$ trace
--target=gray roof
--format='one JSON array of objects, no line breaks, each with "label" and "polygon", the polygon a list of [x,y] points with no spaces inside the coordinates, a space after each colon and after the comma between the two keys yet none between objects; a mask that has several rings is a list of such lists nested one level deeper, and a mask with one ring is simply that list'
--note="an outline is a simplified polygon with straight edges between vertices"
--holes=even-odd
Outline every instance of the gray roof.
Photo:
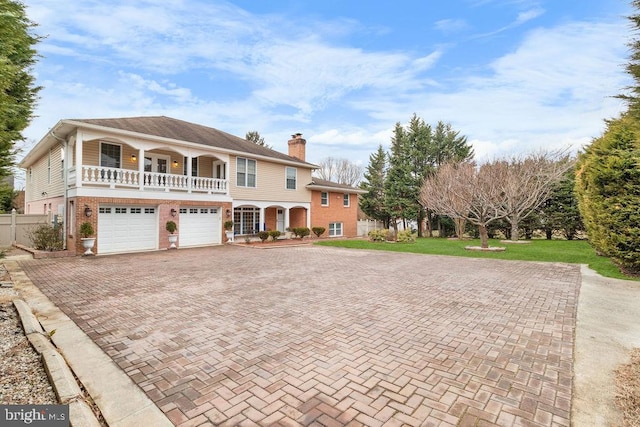
[{"label": "gray roof", "polygon": [[111,118],[97,119],[75,119],[70,121],[94,125],[172,139],[200,144],[208,146],[287,161],[301,163],[307,166],[314,167],[316,166],[295,158],[217,129],[165,116],[147,116],[145,117]]},{"label": "gray roof", "polygon": [[362,194],[366,193],[366,191],[346,184],[342,184],[331,181],[320,179],[313,176],[311,183],[307,185],[307,188],[313,189],[315,187],[321,189],[331,189],[342,190],[348,192]]}]

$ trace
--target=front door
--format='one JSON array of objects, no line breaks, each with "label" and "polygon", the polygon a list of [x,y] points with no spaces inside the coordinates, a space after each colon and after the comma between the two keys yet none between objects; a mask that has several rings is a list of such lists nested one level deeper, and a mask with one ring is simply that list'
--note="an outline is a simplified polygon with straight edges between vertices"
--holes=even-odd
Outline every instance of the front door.
[{"label": "front door", "polygon": [[277,209],[277,230],[283,233],[285,232],[284,219],[284,213],[283,209]]},{"label": "front door", "polygon": [[163,174],[168,174],[168,166],[170,158],[167,156],[149,154],[144,156],[144,181],[145,185],[158,186],[165,186],[166,182],[166,178]]}]

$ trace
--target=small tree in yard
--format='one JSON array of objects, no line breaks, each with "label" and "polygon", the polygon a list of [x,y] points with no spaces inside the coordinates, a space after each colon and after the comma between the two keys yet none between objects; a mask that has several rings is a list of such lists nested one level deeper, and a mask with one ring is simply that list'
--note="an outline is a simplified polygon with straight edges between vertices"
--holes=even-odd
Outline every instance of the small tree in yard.
[{"label": "small tree in yard", "polygon": [[565,172],[573,168],[573,162],[560,151],[556,152],[542,152],[530,154],[525,157],[514,157],[508,160],[500,161],[505,171],[505,178],[501,185],[503,191],[504,203],[498,207],[504,217],[511,225],[510,240],[519,240],[519,224],[530,215],[548,199],[556,184],[562,179]]},{"label": "small tree in yard", "polygon": [[[481,248],[488,248],[488,225],[492,222],[505,216],[501,209],[505,202],[504,193],[500,185],[506,178],[506,163],[495,161],[478,167],[473,163],[466,162],[445,164],[433,175],[426,179],[421,190],[421,202],[426,209],[431,209],[437,214],[446,215],[456,220],[465,220],[478,227],[481,241]],[[462,230],[457,230],[458,235],[462,236]]]}]

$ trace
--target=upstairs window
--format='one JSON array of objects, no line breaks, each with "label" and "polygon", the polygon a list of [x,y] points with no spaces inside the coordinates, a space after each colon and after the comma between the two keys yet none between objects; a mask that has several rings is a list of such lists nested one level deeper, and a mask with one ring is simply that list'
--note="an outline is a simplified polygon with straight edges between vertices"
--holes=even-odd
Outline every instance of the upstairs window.
[{"label": "upstairs window", "polygon": [[296,190],[296,187],[297,169],[292,167],[287,167],[286,170],[286,189]]},{"label": "upstairs window", "polygon": [[329,197],[328,192],[321,192],[321,205],[324,206],[328,206],[329,204]]},{"label": "upstairs window", "polygon": [[244,158],[237,158],[236,179],[236,185],[243,187],[256,187],[256,169],[257,171],[256,161]]},{"label": "upstairs window", "polygon": [[100,145],[100,166],[104,167],[115,168],[121,168],[121,146],[102,142]]},{"label": "upstairs window", "polygon": [[344,194],[343,199],[343,206],[345,207],[349,207],[350,205],[350,195],[348,194]]}]

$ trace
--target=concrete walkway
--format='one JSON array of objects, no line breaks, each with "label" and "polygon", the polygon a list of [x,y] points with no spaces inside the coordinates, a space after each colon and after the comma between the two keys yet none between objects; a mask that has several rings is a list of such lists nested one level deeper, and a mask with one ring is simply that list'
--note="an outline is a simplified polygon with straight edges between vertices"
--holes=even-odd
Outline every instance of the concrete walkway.
[{"label": "concrete walkway", "polygon": [[[309,247],[254,251],[243,248],[220,247],[108,257],[26,261],[20,264],[37,286],[122,368],[176,425],[569,425],[570,413],[573,425],[611,425],[616,416],[611,399],[603,399],[595,409],[589,390],[612,379],[607,374],[594,378],[587,362],[598,321],[589,324],[592,300],[611,284],[607,282],[591,287],[597,277],[575,265],[497,261]],[[622,281],[629,289],[619,302],[632,303],[640,290],[640,284]],[[574,405],[571,409],[573,350],[577,317]],[[620,335],[619,359],[624,359],[628,338]],[[638,338],[638,323],[628,327],[630,336]],[[577,298],[581,277],[583,281],[579,308]],[[81,347],[70,346],[69,351],[83,352]]]}]

